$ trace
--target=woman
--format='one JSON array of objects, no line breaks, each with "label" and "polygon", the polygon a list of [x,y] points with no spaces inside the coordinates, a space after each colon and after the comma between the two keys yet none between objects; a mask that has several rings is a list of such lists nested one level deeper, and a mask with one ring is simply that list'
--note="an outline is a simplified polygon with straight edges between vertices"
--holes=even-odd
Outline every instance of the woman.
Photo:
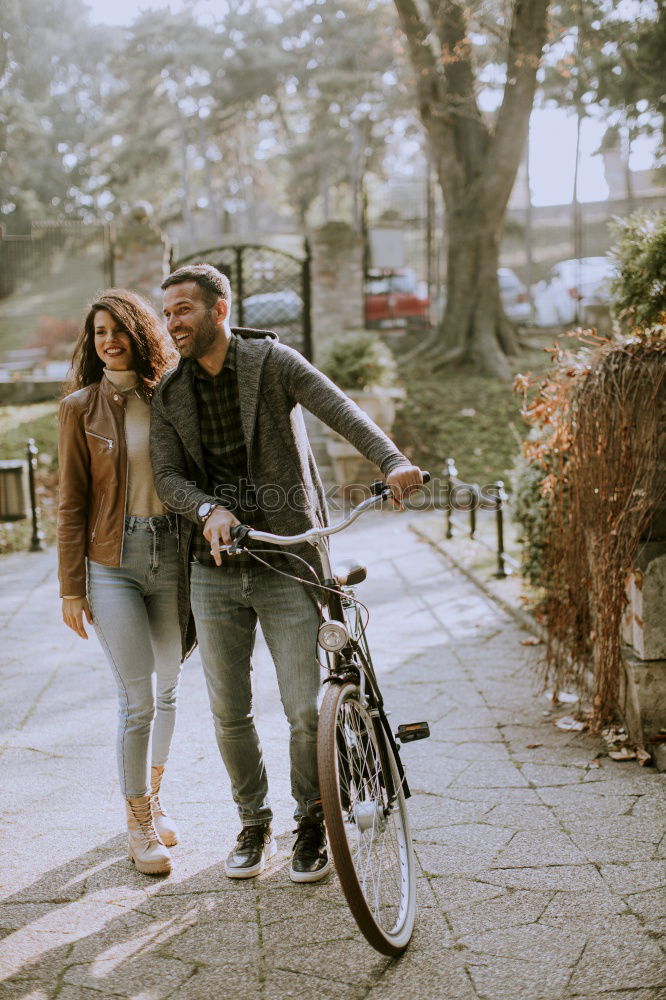
[{"label": "woman", "polygon": [[82,638],[88,638],[83,618],[94,626],[118,685],[119,715],[117,751],[120,782],[126,805],[129,856],[140,872],[167,875],[172,868],[168,848],[178,842],[173,823],[160,807],[159,790],[175,722],[176,698],[181,665],[177,602],[177,543],[174,517],[167,516],[154,490],[149,454],[149,401],[155,386],[175,356],[153,308],[136,293],[123,289],[110,289],[90,307],[73,355],[73,391],[61,402],[59,440],[60,488],[57,539],[63,620]]}]

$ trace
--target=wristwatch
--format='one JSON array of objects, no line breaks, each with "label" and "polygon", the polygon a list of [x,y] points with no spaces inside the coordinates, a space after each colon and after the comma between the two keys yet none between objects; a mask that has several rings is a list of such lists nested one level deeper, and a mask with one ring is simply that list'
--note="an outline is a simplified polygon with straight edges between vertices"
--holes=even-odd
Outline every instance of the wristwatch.
[{"label": "wristwatch", "polygon": [[201,523],[204,524],[210,515],[219,505],[218,503],[207,501],[203,501],[197,509],[197,516]]}]

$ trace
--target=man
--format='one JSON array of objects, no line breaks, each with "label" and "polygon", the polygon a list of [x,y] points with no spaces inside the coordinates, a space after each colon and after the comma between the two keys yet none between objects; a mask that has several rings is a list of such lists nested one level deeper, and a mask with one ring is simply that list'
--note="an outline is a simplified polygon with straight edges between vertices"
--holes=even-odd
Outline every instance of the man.
[{"label": "man", "polygon": [[[323,488],[308,442],[299,403],[341,434],[382,471],[398,500],[422,482],[421,474],[359,408],[296,351],[280,343],[272,332],[230,329],[231,290],[227,278],[209,264],[178,268],[163,282],[166,326],[182,358],[177,368],[165,376],[154,394],[152,408],[151,453],[156,489],[166,507],[181,514],[180,550],[183,566],[180,608],[184,655],[192,647],[194,635],[189,614],[191,602],[219,748],[230,778],[243,829],[226,861],[225,872],[231,879],[257,876],[277,850],[272,834],[266,770],[252,716],[250,669],[257,619],[275,663],[281,696],[290,727],[291,788],[296,804],[297,833],[289,875],[294,882],[316,882],[330,870],[317,779],[316,742],[319,669],[315,654],[320,613],[311,589],[259,563],[247,554],[230,557],[220,550],[231,543],[231,528],[240,522],[279,534],[293,535],[328,522]],[[280,569],[301,577],[309,575],[302,563],[276,551]],[[320,571],[311,545],[294,551]]]}]

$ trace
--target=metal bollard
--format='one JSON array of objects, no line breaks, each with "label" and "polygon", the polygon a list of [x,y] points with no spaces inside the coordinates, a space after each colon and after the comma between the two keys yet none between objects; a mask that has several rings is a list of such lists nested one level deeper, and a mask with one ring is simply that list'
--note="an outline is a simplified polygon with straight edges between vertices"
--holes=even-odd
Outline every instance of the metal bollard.
[{"label": "metal bollard", "polygon": [[504,488],[504,484],[502,480],[498,480],[494,485],[497,490],[496,525],[497,537],[497,572],[493,575],[498,579],[504,579],[508,575],[505,568],[504,555],[504,540],[503,507],[504,503],[507,499],[507,495]]},{"label": "metal bollard", "polygon": [[446,484],[445,517],[446,530],[445,531],[445,536],[448,540],[453,537],[452,522],[452,509],[453,495],[452,486],[454,478],[457,476],[457,469],[453,458],[447,458],[445,467],[442,471]]},{"label": "metal bollard", "polygon": [[34,440],[31,437],[27,442],[27,452],[30,500],[32,516],[32,534],[31,538],[30,551],[35,552],[44,550],[43,540],[44,534],[39,525],[39,509],[36,502],[36,488],[35,484],[36,462],[39,452]]}]

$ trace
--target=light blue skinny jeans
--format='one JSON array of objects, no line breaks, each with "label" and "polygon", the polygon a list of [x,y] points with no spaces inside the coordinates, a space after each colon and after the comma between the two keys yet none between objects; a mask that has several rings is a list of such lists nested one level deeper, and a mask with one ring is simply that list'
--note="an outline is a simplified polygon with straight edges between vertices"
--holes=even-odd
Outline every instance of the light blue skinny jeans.
[{"label": "light blue skinny jeans", "polygon": [[251,661],[258,620],[274,661],[281,698],[290,727],[291,790],[296,803],[295,818],[318,814],[319,796],[316,753],[320,668],[315,654],[320,615],[302,585],[242,556],[219,567],[209,567],[195,561],[191,568],[191,601],[219,749],[231,782],[232,792],[243,826],[257,825],[272,819],[266,770],[252,712]]},{"label": "light blue skinny jeans", "polygon": [[167,760],[175,723],[177,693],[181,667],[181,647],[177,602],[178,553],[175,532],[170,531],[168,517],[129,517],[125,518],[125,531],[121,566],[116,569],[88,560],[88,594],[95,630],[114,674],[118,690],[117,761],[122,794],[129,798],[145,795],[150,791],[150,765],[164,765]]}]

